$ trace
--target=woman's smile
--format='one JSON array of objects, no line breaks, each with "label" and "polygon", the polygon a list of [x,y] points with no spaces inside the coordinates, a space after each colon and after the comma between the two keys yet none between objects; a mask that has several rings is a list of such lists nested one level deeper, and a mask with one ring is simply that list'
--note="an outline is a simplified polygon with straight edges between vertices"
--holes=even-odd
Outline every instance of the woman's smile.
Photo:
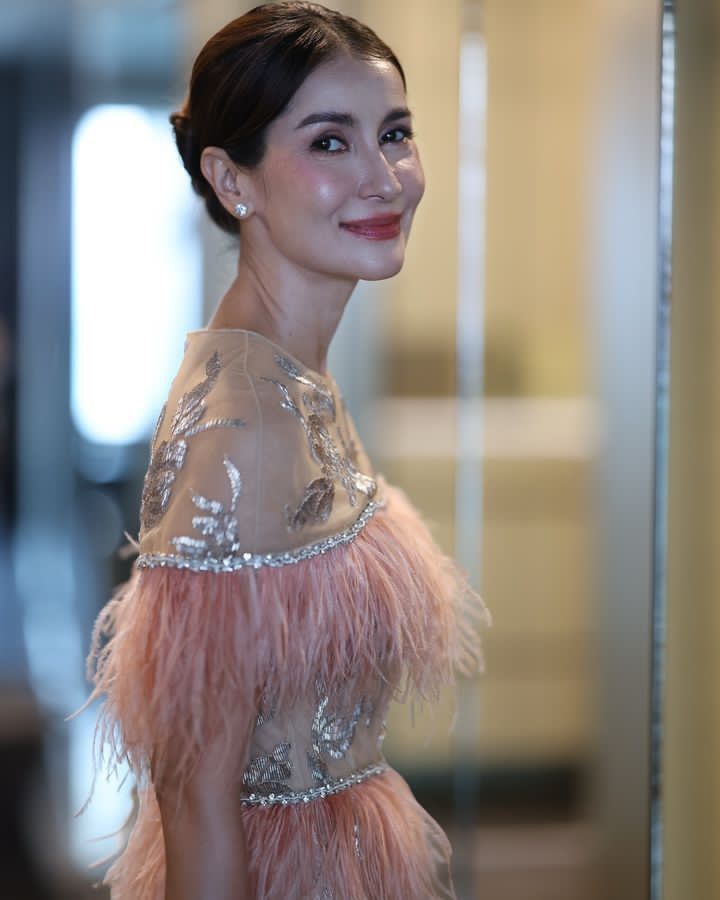
[{"label": "woman's smile", "polygon": [[387,240],[397,236],[401,233],[400,220],[402,216],[398,213],[379,216],[367,219],[341,223],[342,228],[357,236],[372,240]]}]

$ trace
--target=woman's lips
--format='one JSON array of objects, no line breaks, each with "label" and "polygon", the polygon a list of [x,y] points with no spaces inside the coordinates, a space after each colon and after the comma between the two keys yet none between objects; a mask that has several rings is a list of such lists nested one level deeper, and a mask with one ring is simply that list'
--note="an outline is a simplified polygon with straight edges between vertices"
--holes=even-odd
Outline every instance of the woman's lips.
[{"label": "woman's lips", "polygon": [[377,217],[372,219],[362,220],[358,220],[353,222],[341,223],[341,227],[350,232],[358,236],[373,240],[385,240],[396,236],[401,232],[400,223],[401,216],[399,215]]}]

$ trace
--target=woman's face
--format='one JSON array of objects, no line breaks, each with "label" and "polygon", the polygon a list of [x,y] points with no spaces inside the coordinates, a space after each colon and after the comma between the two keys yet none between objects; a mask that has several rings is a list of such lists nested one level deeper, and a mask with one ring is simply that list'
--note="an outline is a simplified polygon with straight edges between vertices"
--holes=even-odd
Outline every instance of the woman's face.
[{"label": "woman's face", "polygon": [[353,279],[376,280],[391,277],[401,269],[414,212],[424,192],[424,175],[412,132],[412,125],[400,74],[391,63],[343,56],[318,66],[306,79],[286,109],[268,128],[266,153],[260,166],[251,173],[253,214],[243,225],[243,236],[257,246],[257,239],[269,240],[281,254],[310,271]]}]

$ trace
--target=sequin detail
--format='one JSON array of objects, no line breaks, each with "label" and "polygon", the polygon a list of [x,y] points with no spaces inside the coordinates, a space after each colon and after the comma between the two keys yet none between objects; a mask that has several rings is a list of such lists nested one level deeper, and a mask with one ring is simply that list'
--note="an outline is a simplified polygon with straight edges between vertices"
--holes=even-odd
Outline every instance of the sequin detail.
[{"label": "sequin detail", "polygon": [[317,753],[307,751],[306,756],[311,776],[315,785],[319,785],[329,782],[330,776],[327,764]]},{"label": "sequin detail", "polygon": [[312,749],[306,753],[313,779],[318,785],[329,779],[326,758],[337,760],[344,758],[353,741],[358,721],[366,712],[366,724],[370,724],[371,714],[374,704],[366,695],[354,704],[350,713],[342,713],[328,708],[329,700],[325,687],[320,679],[316,679],[316,691],[318,699],[311,726],[311,735]]},{"label": "sequin detail", "polygon": [[291,378],[311,389],[303,395],[303,402],[312,414],[321,414],[326,411],[334,422],[336,415],[335,399],[332,392],[322,385],[302,374],[293,361],[284,355],[277,353],[273,355],[277,365]]},{"label": "sequin detail", "polygon": [[353,772],[347,776],[325,782],[323,785],[305,790],[284,792],[278,795],[271,793],[266,796],[255,792],[241,798],[241,804],[246,805],[256,805],[265,806],[275,804],[285,805],[315,800],[337,793],[386,770],[388,766],[386,760],[382,759]]},{"label": "sequin detail", "polygon": [[322,474],[308,483],[296,508],[286,505],[284,513],[288,531],[295,532],[306,524],[325,523],[331,514],[335,493],[335,482],[339,481],[347,493],[350,506],[357,506],[359,492],[372,499],[378,489],[375,479],[358,471],[352,456],[353,450],[341,433],[342,451],[333,439],[328,426],[336,423],[336,409],[334,397],[328,389],[300,373],[294,363],[286,357],[276,353],[274,357],[277,364],[287,375],[308,388],[301,393],[302,404],[308,411],[305,416],[283,382],[263,375],[261,379],[275,384],[282,396],[281,406],[299,419],[306,434],[311,455],[320,467]]},{"label": "sequin detail", "polygon": [[259,710],[256,718],[255,729],[256,730],[276,716],[278,700],[277,694],[271,696],[268,691],[266,684],[262,693],[262,697]]},{"label": "sequin detail", "polygon": [[188,438],[208,429],[220,427],[240,427],[246,424],[245,420],[230,418],[218,418],[200,422],[206,412],[205,399],[215,384],[222,368],[219,354],[216,349],[205,363],[205,379],[183,394],[178,401],[170,426],[170,437],[157,444],[157,439],[167,411],[167,401],[163,406],[158,417],[152,438],[150,460],[144,479],[140,510],[141,534],[156,526],[167,509],[175,479],[185,461],[188,450]]},{"label": "sequin detail", "polygon": [[290,754],[291,746],[290,742],[282,742],[277,744],[269,755],[256,756],[250,762],[243,775],[243,785],[254,790],[250,796],[264,795],[272,798],[289,790],[286,780],[292,777],[292,764],[290,760]]},{"label": "sequin detail", "polygon": [[348,716],[327,710],[329,696],[323,696],[316,709],[311,728],[313,748],[317,754],[326,754],[334,759],[340,759],[344,757],[352,742],[357,724],[364,707],[365,697],[357,702]]},{"label": "sequin detail", "polygon": [[193,516],[192,521],[193,527],[205,535],[205,539],[195,538],[187,536],[174,537],[170,541],[184,556],[194,559],[209,559],[222,558],[239,552],[240,546],[238,539],[237,503],[243,488],[239,470],[225,454],[223,461],[230,484],[231,492],[230,504],[228,508],[218,500],[213,500],[192,492],[193,503],[208,514],[201,516]]},{"label": "sequin detail", "polygon": [[[357,466],[359,461],[357,444],[351,436],[347,438],[339,422],[337,426],[338,433],[343,449],[344,454],[351,459],[353,463]],[[347,419],[348,413],[347,406],[343,395],[339,392],[340,403]]]},{"label": "sequin detail", "polygon": [[387,728],[387,717],[384,717],[381,723],[381,728],[377,738],[376,745],[378,750],[381,750],[383,743],[385,739]]},{"label": "sequin detail", "polygon": [[288,564],[293,564],[326,552],[336,546],[353,540],[377,510],[386,506],[386,499],[376,501],[371,500],[352,525],[342,531],[316,542],[292,550],[275,553],[259,553],[245,552],[220,558],[204,557],[196,559],[172,554],[150,553],[140,554],[136,561],[136,566],[146,568],[167,566],[190,569],[195,571],[228,572],[247,567],[259,568],[264,566],[276,567]]}]

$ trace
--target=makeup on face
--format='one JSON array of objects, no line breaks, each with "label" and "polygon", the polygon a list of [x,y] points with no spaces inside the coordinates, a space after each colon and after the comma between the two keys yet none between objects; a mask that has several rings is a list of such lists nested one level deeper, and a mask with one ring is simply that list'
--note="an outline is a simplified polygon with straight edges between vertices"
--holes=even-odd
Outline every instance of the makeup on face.
[{"label": "makeup on face", "polygon": [[341,222],[340,226],[352,234],[371,240],[387,240],[398,236],[401,232],[400,222],[402,214],[398,213],[347,222]]},{"label": "makeup on face", "polygon": [[270,247],[311,272],[370,280],[392,277],[401,268],[414,212],[424,192],[424,178],[412,127],[412,116],[399,75],[392,65],[345,57],[319,67],[310,74],[290,105],[268,132],[268,150],[262,165],[255,175],[262,240],[267,236]]}]

